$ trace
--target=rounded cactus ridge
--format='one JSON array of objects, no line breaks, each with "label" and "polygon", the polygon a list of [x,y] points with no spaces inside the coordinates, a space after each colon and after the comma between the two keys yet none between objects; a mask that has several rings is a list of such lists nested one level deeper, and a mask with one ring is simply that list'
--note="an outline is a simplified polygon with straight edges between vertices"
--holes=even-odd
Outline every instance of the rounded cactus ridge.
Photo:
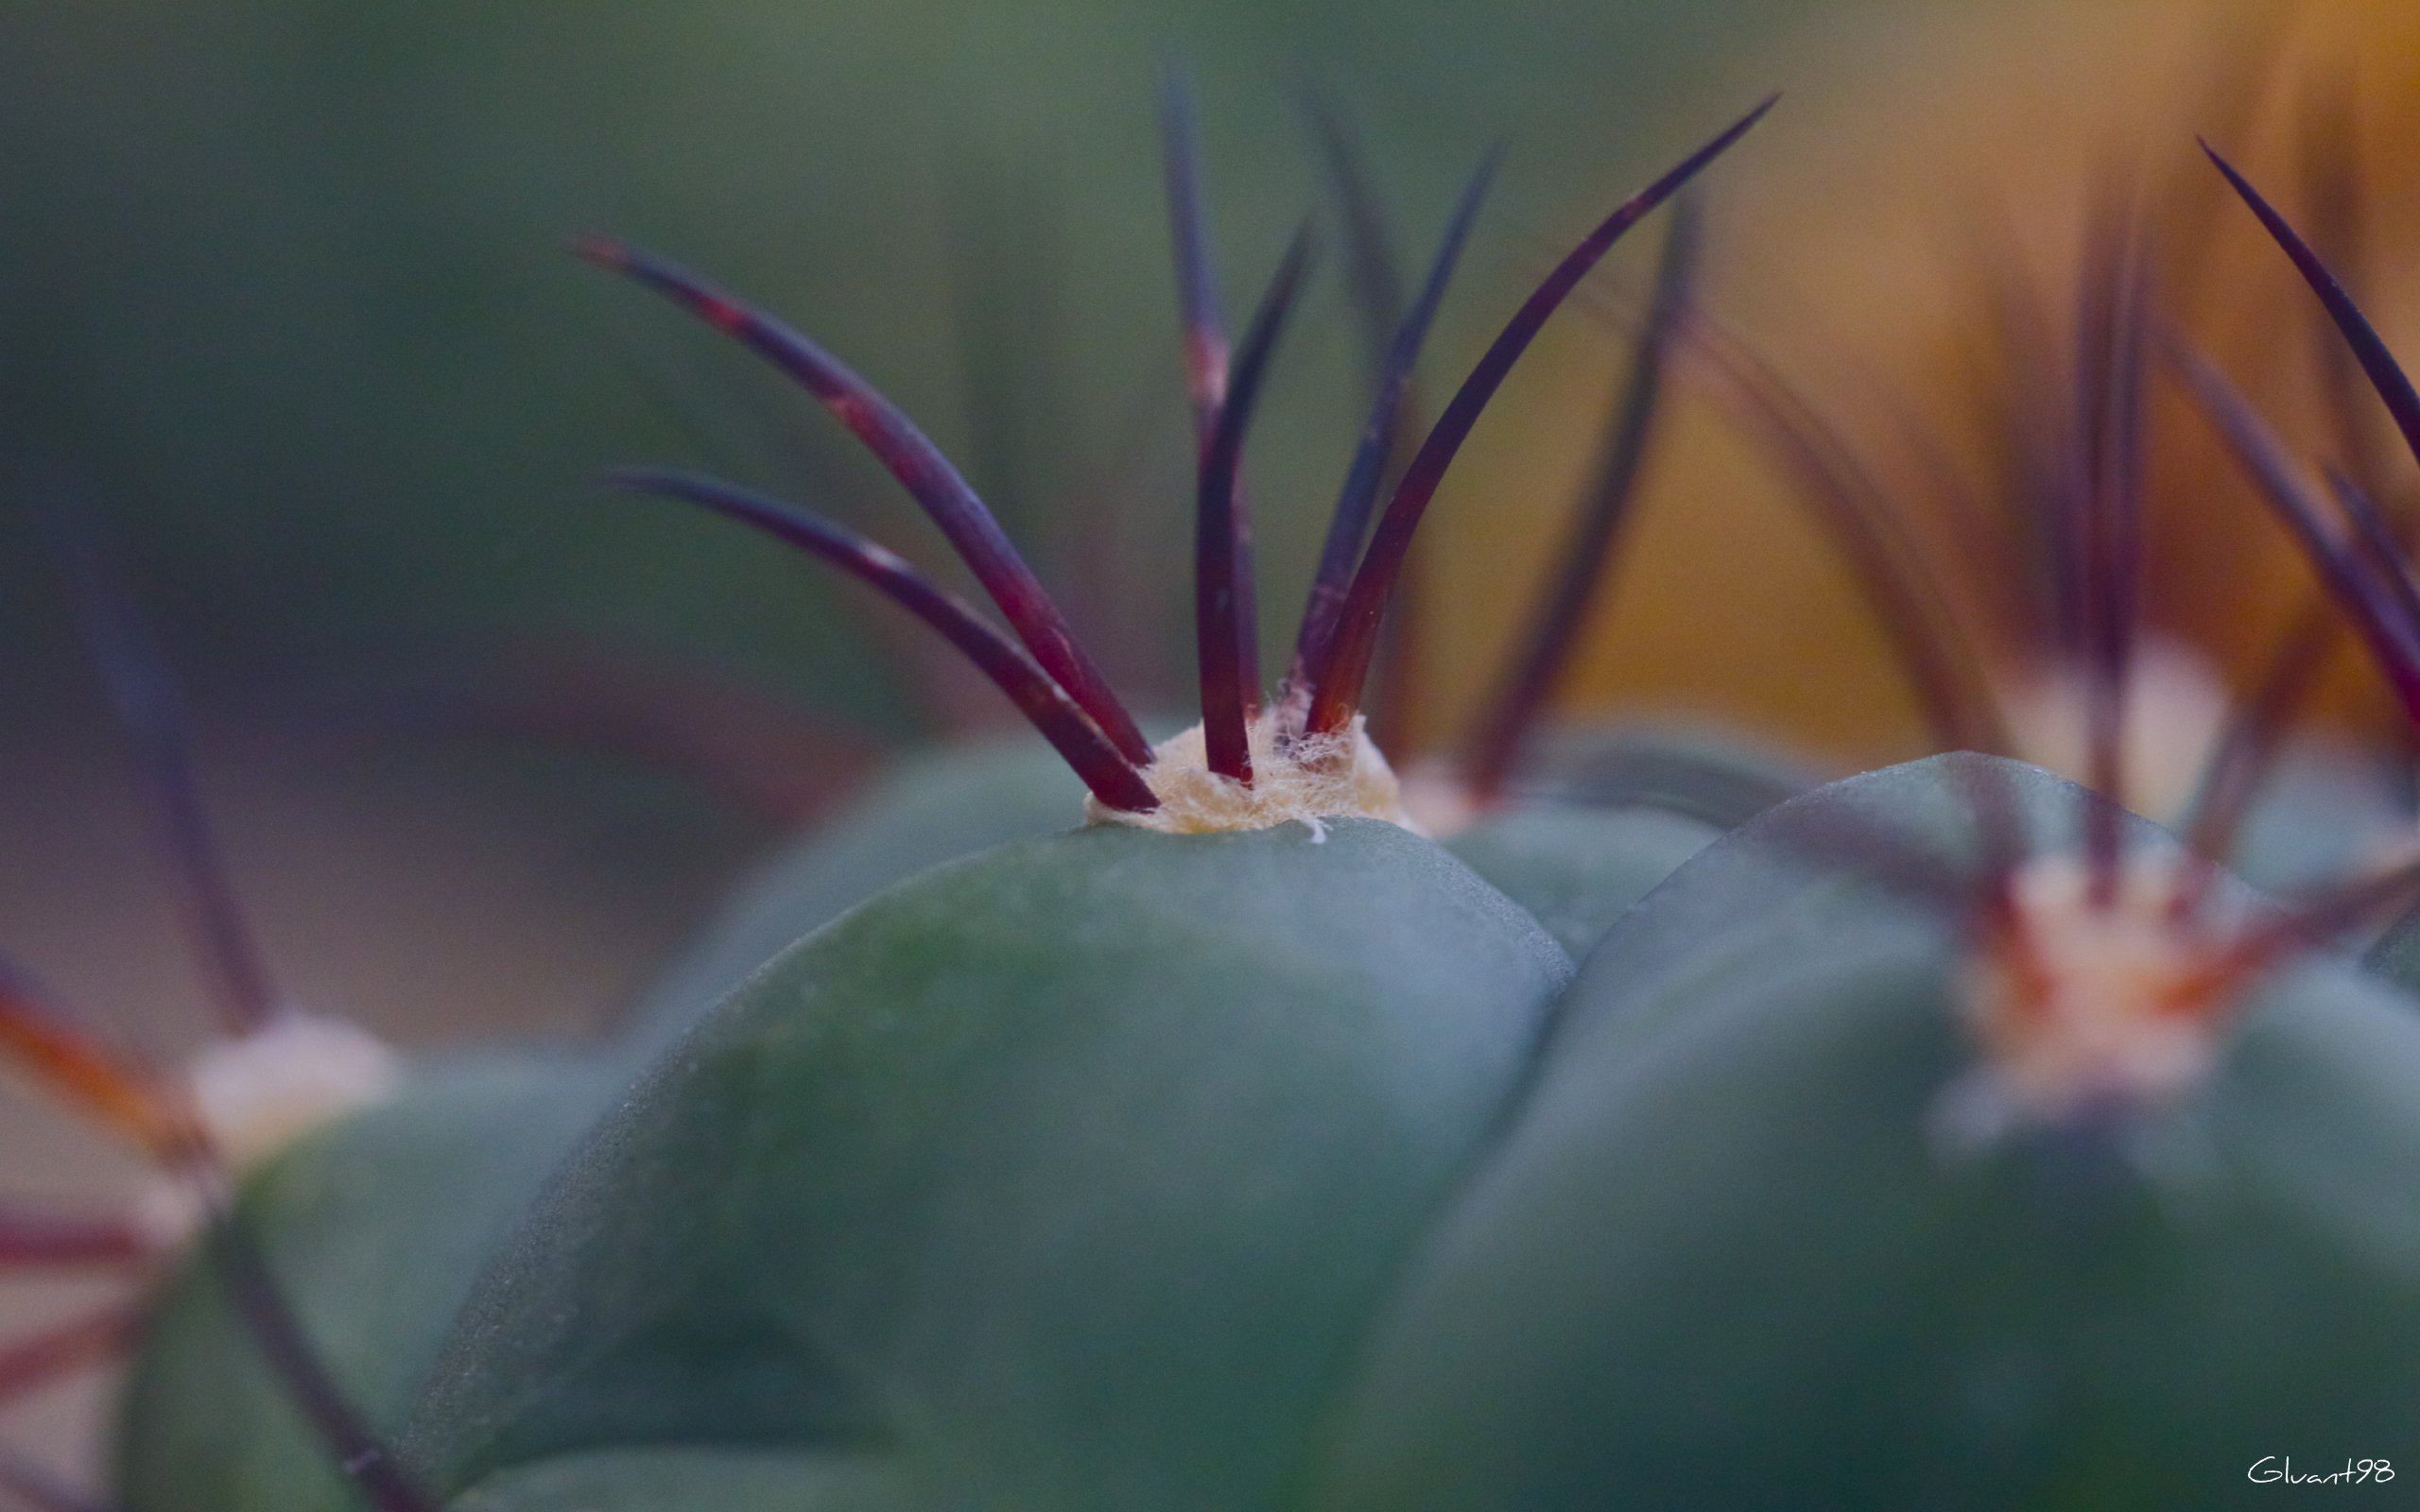
[{"label": "rounded cactus ridge", "polygon": [[977,742],[900,762],[869,791],[817,830],[777,850],[742,882],[700,935],[642,993],[620,1041],[640,1065],[782,951],[870,896],[924,869],[999,845],[1071,829],[1081,822],[1083,788],[1051,749],[1029,739]]},{"label": "rounded cactus ridge", "polygon": [[558,1454],[615,1443],[888,1446],[955,1496],[1064,1506],[1263,1505],[1300,1466],[1318,1410],[1396,1265],[1504,1113],[1571,968],[1530,917],[1429,843],[1390,824],[1348,820],[1208,837],[1101,827],[995,850],[889,890],[784,955],[672,1048],[632,1097],[589,1139],[466,1311],[407,1445],[437,1484],[457,1487]]},{"label": "rounded cactus ridge", "polygon": [[1578,960],[1585,960],[1608,928],[1676,869],[1722,833],[1701,818],[1653,808],[1601,808],[1536,802],[1500,807],[1443,841],[1444,848],[1530,912]]},{"label": "rounded cactus ridge", "polygon": [[[477,1273],[574,1139],[608,1104],[617,1081],[604,1059],[566,1061],[560,1057],[493,1052],[412,1068],[385,1101],[302,1139],[250,1175],[237,1206],[337,1386],[372,1423],[383,1429],[400,1421]],[[354,1505],[344,1474],[291,1400],[289,1384],[264,1365],[211,1260],[199,1251],[184,1257],[155,1292],[116,1427],[115,1483],[126,1512],[182,1512],[199,1507],[305,1509]]]},{"label": "rounded cactus ridge", "polygon": [[[1689,731],[1610,730],[1581,727],[1557,732],[1522,785],[1484,808],[1471,802],[1459,778],[1415,778],[1405,801],[1417,827],[1428,829],[1458,858],[1538,918],[1578,960],[1609,923],[1685,859],[1731,827],[1812,782],[1802,770],[1757,751]],[[643,992],[618,1042],[641,1064],[787,946],[879,891],[925,868],[999,845],[1069,830],[1081,821],[1085,790],[1047,746],[1011,737],[966,744],[901,761],[873,788],[817,830],[783,847],[742,882],[698,939]]]},{"label": "rounded cactus ridge", "polygon": [[[1959,805],[1979,775],[2001,780],[2038,846],[2072,833],[2084,795],[2048,775],[1967,756],[1887,770],[1810,794],[1717,843],[1615,927],[1567,999],[1534,1092],[1408,1274],[1339,1419],[1319,1504],[1341,1507],[2204,1504],[2268,1442],[2388,1443],[2420,1405],[2420,1211],[2407,1175],[2420,1160],[2420,1018],[2404,993],[2335,955],[2304,954],[2253,983],[2210,1023],[2209,1062],[2187,1085],[2126,1087],[1979,1131],[1956,1116],[1960,1093],[1997,1052],[1972,1023],[1975,914],[1947,880],[1978,874],[1974,831]],[[1841,850],[1875,816],[1890,816],[1909,852]],[[2120,826],[2129,856],[2173,857],[2174,840],[2138,819]],[[2211,882],[2251,918],[2265,906],[2222,880]]]}]

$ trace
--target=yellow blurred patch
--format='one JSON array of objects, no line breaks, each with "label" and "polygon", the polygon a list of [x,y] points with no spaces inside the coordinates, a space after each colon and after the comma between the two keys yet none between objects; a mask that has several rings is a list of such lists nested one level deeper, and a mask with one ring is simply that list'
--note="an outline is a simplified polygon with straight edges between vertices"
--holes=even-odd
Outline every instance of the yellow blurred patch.
[{"label": "yellow blurred patch", "polygon": [[[2389,341],[2420,361],[2420,172],[2405,150],[2420,122],[2420,7],[2377,0],[2292,0],[2270,6],[2040,4],[1915,8],[1775,51],[1789,96],[1767,135],[1716,175],[1706,304],[1846,433],[1910,518],[1934,574],[2014,695],[2047,675],[2010,622],[2031,600],[2009,479],[2010,406],[2058,420],[2075,408],[2070,334],[2094,206],[2131,197],[2146,229],[2160,313],[2209,352],[2305,453],[2352,461],[2394,502],[2420,495],[2420,472],[2348,370],[2317,305],[2197,150],[2202,133],[2252,175],[2340,267]],[[1676,706],[1786,731],[1848,762],[1877,763],[1934,745],[1840,556],[1763,456],[1685,384],[1662,433],[1611,598],[1563,696],[1566,707]],[[1490,508],[1446,511],[1429,549],[1456,564],[1431,641],[1443,686],[1480,687],[1543,560],[1589,460],[1624,341],[1542,345],[1520,402],[1475,438],[1472,474],[1501,480]],[[2142,628],[2202,648],[2240,689],[2316,581],[2193,417],[2156,376],[2148,415]],[[2376,718],[2380,686],[2345,635],[2318,705],[2341,718]],[[2031,356],[2009,335],[2009,308],[2034,311],[2045,350]]]}]

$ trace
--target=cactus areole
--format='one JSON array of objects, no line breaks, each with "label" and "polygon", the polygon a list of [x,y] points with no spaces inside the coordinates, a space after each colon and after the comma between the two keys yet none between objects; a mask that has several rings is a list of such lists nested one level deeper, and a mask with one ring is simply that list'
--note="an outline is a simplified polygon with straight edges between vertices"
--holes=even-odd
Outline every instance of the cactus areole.
[{"label": "cactus areole", "polygon": [[1195,588],[1201,723],[1154,747],[973,490],[904,414],[820,346],[769,315],[667,261],[601,237],[579,242],[581,256],[633,279],[732,336],[797,381],[873,454],[940,527],[1011,628],[1007,635],[890,550],[832,521],[754,490],[694,473],[629,468],[608,475],[614,488],[681,500],[752,525],[870,584],[947,638],[1009,696],[1090,788],[1089,818],[1177,833],[1227,833],[1338,816],[1406,822],[1394,774],[1364,732],[1358,710],[1384,613],[1417,524],[1483,408],[1547,320],[1623,233],[1675,194],[1763,117],[1770,99],[1615,210],[1555,267],[1496,337],[1418,448],[1373,529],[1369,522],[1410,371],[1492,174],[1492,161],[1475,176],[1450,222],[1420,299],[1403,316],[1371,418],[1340,497],[1286,676],[1272,701],[1259,684],[1250,528],[1241,486],[1241,452],[1259,389],[1314,255],[1307,229],[1289,247],[1229,367],[1226,337],[1208,292],[1183,102],[1172,94],[1170,139],[1180,270],[1187,291],[1185,345],[1201,423]]}]

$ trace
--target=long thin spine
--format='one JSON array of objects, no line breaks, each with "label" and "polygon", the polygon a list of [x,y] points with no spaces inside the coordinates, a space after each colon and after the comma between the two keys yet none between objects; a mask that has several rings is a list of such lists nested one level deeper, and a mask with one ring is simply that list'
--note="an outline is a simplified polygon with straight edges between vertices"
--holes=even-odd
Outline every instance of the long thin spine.
[{"label": "long thin spine", "polygon": [[238,1035],[260,1028],[284,1011],[284,1002],[233,885],[202,801],[193,754],[190,723],[172,676],[146,627],[114,553],[100,536],[100,524],[81,504],[56,490],[47,508],[59,571],[72,603],[85,646],[134,759],[182,920],[216,1009],[224,1026]]},{"label": "long thin spine", "polygon": [[2324,948],[2351,930],[2391,919],[2420,902],[2420,862],[2407,862],[2341,883],[2251,929],[2215,960],[2205,972],[2214,991],[2231,990],[2290,956],[2314,948]]},{"label": "long thin spine", "polygon": [[38,1083],[104,1130],[123,1140],[142,1153],[170,1160],[189,1146],[192,1133],[173,1095],[154,1074],[57,1014],[23,973],[0,960],[0,1054],[21,1065]]},{"label": "long thin spine", "polygon": [[382,1438],[372,1430],[331,1374],[281,1284],[233,1208],[228,1172],[219,1152],[205,1133],[197,1129],[186,1144],[164,1153],[159,1163],[197,1195],[209,1220],[197,1244],[261,1357],[341,1472],[360,1492],[374,1512],[438,1512],[440,1503],[405,1472]]},{"label": "long thin spine", "polygon": [[[771,391],[718,367],[703,371],[697,363],[665,363],[657,354],[620,350],[613,358],[614,369],[706,471],[727,475],[761,470],[789,494],[842,498],[856,492],[855,479],[831,467],[829,454],[855,443],[829,435],[820,418],[799,413],[786,391]],[[954,666],[942,649],[854,595],[842,595],[839,603],[871,653],[883,662],[891,681],[904,689],[920,735],[941,737],[961,726]],[[744,432],[744,446],[724,431]],[[728,421],[725,411],[743,418]]]},{"label": "long thin spine", "polygon": [[[213,1220],[203,1238],[266,1359],[348,1476],[359,1486],[377,1512],[436,1512],[437,1503],[405,1477],[337,1389],[272,1277],[233,1226],[224,1166],[207,1131],[182,1092],[58,1022],[9,964],[0,960],[0,1050],[20,1057],[46,1084],[69,1096],[104,1125],[130,1137],[163,1171],[194,1188]],[[40,1389],[74,1371],[105,1362],[127,1347],[143,1323],[142,1308],[122,1303],[97,1310],[0,1350],[0,1402]]]},{"label": "long thin spine", "polygon": [[2204,141],[2202,148],[2284,252],[2328,314],[2415,458],[2420,460],[2420,395],[2364,314],[2325,264],[2286,219],[2232,165]]},{"label": "long thin spine", "polygon": [[[1403,318],[1405,293],[1393,232],[1359,144],[1340,112],[1323,95],[1311,91],[1302,102],[1337,205],[1345,243],[1344,267],[1348,297],[1369,369],[1373,404],[1390,380],[1394,335]],[[1417,545],[1405,567],[1383,622],[1374,675],[1378,684],[1370,716],[1370,736],[1383,750],[1416,750],[1426,657],[1426,605]],[[1416,378],[1407,384],[1387,444],[1386,471],[1392,472],[1409,460],[1410,439],[1426,429]],[[1279,702],[1299,716],[1304,706],[1288,703],[1298,671],[1289,656],[1286,690]],[[1333,586],[1340,597],[1354,561],[1349,553]]]},{"label": "long thin spine", "polygon": [[[1173,258],[1178,286],[1182,349],[1196,438],[1197,485],[1204,489],[1221,415],[1229,404],[1231,348],[1220,305],[1202,202],[1201,146],[1191,92],[1182,74],[1172,66],[1163,71],[1161,93],[1164,159]],[[1257,626],[1257,599],[1249,490],[1238,472],[1231,485],[1227,590],[1244,625]],[[1256,632],[1240,648],[1239,670],[1248,719],[1258,711],[1261,682]]]},{"label": "long thin spine", "polygon": [[2420,721],[2420,627],[2404,623],[2372,574],[2326,523],[2322,507],[2297,478],[2292,458],[2254,410],[2207,359],[2178,342],[2164,342],[2161,355],[2259,495],[2301,546],[2339,610],[2368,641],[2376,665],[2394,691],[2408,715]]},{"label": "long thin spine", "polygon": [[13,1401],[46,1388],[82,1369],[98,1366],[116,1356],[130,1342],[140,1323],[140,1312],[134,1305],[116,1301],[0,1348],[0,1402]]},{"label": "long thin spine", "polygon": [[714,479],[661,469],[626,469],[605,474],[606,485],[621,491],[657,495],[696,505],[745,524],[829,563],[880,591],[944,636],[1004,692],[1105,805],[1129,812],[1147,812],[1158,802],[1132,765],[1059,683],[1021,648],[983,621],[970,606],[938,587],[895,554],[864,537],[784,501]]},{"label": "long thin spine", "polygon": [[1358,706],[1384,608],[1417,525],[1451,462],[1497,388],[1546,322],[1583,278],[1632,226],[1664,202],[1747,132],[1777,103],[1778,95],[1769,98],[1615,211],[1553,269],[1503,329],[1445,407],[1401,479],[1357,571],[1332,639],[1315,670],[1307,730],[1326,735],[1341,730]]},{"label": "long thin spine", "polygon": [[1471,744],[1467,764],[1471,793],[1483,803],[1497,797],[1579,644],[1579,634],[1604,585],[1616,537],[1632,510],[1653,435],[1673,330],[1686,301],[1699,261],[1702,221],[1694,198],[1679,199],[1656,276],[1656,293],[1616,405],[1598,473],[1561,552],[1545,603],[1532,618]]},{"label": "long thin spine", "polygon": [[2116,900],[2121,838],[2120,811],[2127,800],[2123,754],[2140,549],[2141,415],[2148,294],[2136,235],[2115,219],[2095,234],[2101,247],[2085,260],[2085,315],[2080,322],[2079,391],[2082,396],[2079,497],[2084,515],[2079,534],[2087,618],[2079,637],[2087,668],[2087,787],[2110,801],[2085,805],[2083,830],[2091,902],[2104,908]]},{"label": "long thin spine", "polygon": [[2203,769],[2183,830],[2197,852],[2224,859],[2283,748],[2286,734],[2308,696],[2329,653],[2334,649],[2344,624],[2332,599],[2323,591],[2305,603],[2282,636],[2250,695],[2232,709]]},{"label": "long thin spine", "polygon": [[614,241],[591,236],[574,244],[579,256],[625,275],[732,336],[800,384],[861,441],[937,524],[1037,662],[1086,713],[1128,761],[1139,766],[1150,761],[1150,747],[1074,636],[1059,610],[969,485],[904,413],[823,349],[764,310],[748,304],[677,265]]},{"label": "long thin spine", "polygon": [[2367,558],[2376,581],[2387,592],[2406,622],[2420,627],[2420,591],[2413,587],[2403,543],[2378,506],[2352,476],[2331,463],[2323,468],[2333,498],[2353,528],[2353,542]]},{"label": "long thin spine", "polygon": [[251,1333],[252,1341],[342,1469],[378,1512],[437,1512],[439,1503],[404,1472],[384,1442],[372,1433],[332,1379],[262,1255],[221,1197],[214,1223],[203,1238],[221,1285]]},{"label": "long thin spine", "polygon": [[1718,328],[1700,307],[1691,305],[1677,331],[1685,351],[1702,359],[1730,417],[1768,453],[1776,467],[1798,483],[1798,491],[1848,565],[1938,739],[1946,748],[2005,751],[2011,742],[1974,650],[1930,583],[1891,498],[1821,415],[1756,356]]},{"label": "long thin spine", "polygon": [[[2249,697],[2239,703],[2222,730],[2200,782],[2187,832],[2196,848],[2210,855],[2225,854],[2280,753],[2294,714],[2307,699],[2343,623],[2324,592],[2297,612]],[[2357,249],[2362,241],[2352,129],[2342,117],[2333,117],[2306,137],[2306,172],[2337,245]],[[2349,519],[2360,529],[2371,561],[2407,599],[2411,589],[2403,567],[2411,523],[2408,518],[2399,533],[2351,477],[2330,468],[2331,486]],[[2379,472],[2370,429],[2360,424],[2352,400],[2360,370],[2340,340],[2329,338],[2318,355],[2322,378],[2331,393],[2327,408],[2338,423],[2338,444],[2360,461],[2355,474]]]},{"label": "long thin spine", "polygon": [[20,1274],[35,1271],[86,1271],[114,1269],[136,1265],[156,1257],[159,1248],[139,1227],[119,1217],[57,1213],[0,1207],[0,1272]]},{"label": "long thin spine", "polygon": [[1253,682],[1256,629],[1239,592],[1238,557],[1242,549],[1240,459],[1244,439],[1274,347],[1310,265],[1314,246],[1306,227],[1296,234],[1251,322],[1201,466],[1197,515],[1196,565],[1197,642],[1207,769],[1249,786],[1253,779],[1248,730],[1258,699]]},{"label": "long thin spine", "polygon": [[1299,701],[1306,713],[1314,669],[1324,661],[1346,600],[1376,496],[1397,439],[1421,349],[1493,180],[1498,156],[1491,151],[1476,168],[1449,217],[1419,295],[1395,328],[1364,428],[1333,513],[1308,594],[1288,676],[1286,704],[1290,712]]}]

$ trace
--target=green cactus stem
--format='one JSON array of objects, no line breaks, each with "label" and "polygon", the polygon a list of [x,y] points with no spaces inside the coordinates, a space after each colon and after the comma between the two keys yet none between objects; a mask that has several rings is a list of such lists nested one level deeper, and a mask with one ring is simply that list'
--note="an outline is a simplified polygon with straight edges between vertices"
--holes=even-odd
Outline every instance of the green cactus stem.
[{"label": "green cactus stem", "polygon": [[[2106,912],[2089,906],[2079,822],[2090,797],[2037,770],[1954,756],[1852,780],[1785,805],[1710,848],[1615,928],[1565,1000],[1536,1091],[1422,1254],[1372,1345],[1313,1504],[1335,1507],[1926,1505],[2208,1505],[2254,1442],[2389,1443],[2420,1403],[2420,1212],[2399,1173],[2420,1155],[2420,1022],[2406,997],[2326,954],[2289,953],[2256,971],[2226,964],[2266,907],[2229,883],[2209,880],[2180,928],[2169,885],[2204,865],[2146,823],[2119,818],[2126,884]],[[2036,854],[1997,896],[1967,808],[1977,782],[1996,783]],[[1861,855],[1860,833],[1896,835],[1891,851]]]},{"label": "green cactus stem", "polygon": [[1570,968],[1531,918],[1427,843],[1391,824],[1338,819],[1320,839],[1297,825],[1217,836],[1170,836],[1109,826],[1007,847],[903,883],[787,953],[683,1040],[586,1145],[474,1302],[412,1434],[417,1461],[457,1489],[506,1467],[596,1444],[891,1446],[938,1483],[1051,1505],[1256,1504],[1282,1482],[1319,1399],[1402,1248],[1496,1119]]}]

